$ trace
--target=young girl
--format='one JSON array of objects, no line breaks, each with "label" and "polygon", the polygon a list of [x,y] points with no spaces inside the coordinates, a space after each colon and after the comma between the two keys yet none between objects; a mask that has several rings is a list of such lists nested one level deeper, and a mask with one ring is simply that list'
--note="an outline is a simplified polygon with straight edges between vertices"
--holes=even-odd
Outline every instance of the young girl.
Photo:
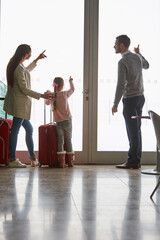
[{"label": "young girl", "polygon": [[[52,100],[45,100],[45,101],[47,105],[52,104],[53,117],[53,121],[56,122],[56,128],[58,139],[58,149],[57,156],[58,154],[59,167],[61,167],[62,168],[66,166],[65,157],[66,153],[63,148],[64,144],[64,132],[65,134],[65,141],[67,153],[67,159],[68,167],[73,167],[74,154],[72,146],[71,137],[72,139],[72,116],[70,111],[68,102],[68,98],[73,94],[74,90],[73,78],[69,78],[70,89],[66,91],[63,91],[64,81],[61,77],[57,77],[53,80],[54,94],[54,99]],[[47,91],[48,94],[51,91]]]}]

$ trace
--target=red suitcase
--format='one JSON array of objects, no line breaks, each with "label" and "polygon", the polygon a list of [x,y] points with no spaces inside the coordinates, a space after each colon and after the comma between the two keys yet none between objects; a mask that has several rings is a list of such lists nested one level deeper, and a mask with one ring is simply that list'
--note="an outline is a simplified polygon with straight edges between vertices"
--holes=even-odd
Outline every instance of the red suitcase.
[{"label": "red suitcase", "polygon": [[38,154],[39,164],[40,168],[43,165],[47,165],[51,167],[58,167],[57,147],[57,137],[55,124],[46,124],[48,125],[43,125],[39,127],[39,150]]},{"label": "red suitcase", "polygon": [[[46,109],[45,100],[44,102],[44,125],[41,125],[39,128],[39,150],[38,152],[39,166],[46,165],[50,166],[51,167],[58,167],[57,147],[57,138],[56,127],[55,123],[46,124]],[[52,109],[50,106],[50,122],[52,122]]]},{"label": "red suitcase", "polygon": [[[6,119],[0,118],[0,164],[4,164],[6,165],[8,164],[9,154],[9,139],[10,131],[12,123],[12,120],[10,119]],[[4,98],[0,98],[0,100],[4,100]],[[7,117],[7,114],[5,114],[5,117]]]}]

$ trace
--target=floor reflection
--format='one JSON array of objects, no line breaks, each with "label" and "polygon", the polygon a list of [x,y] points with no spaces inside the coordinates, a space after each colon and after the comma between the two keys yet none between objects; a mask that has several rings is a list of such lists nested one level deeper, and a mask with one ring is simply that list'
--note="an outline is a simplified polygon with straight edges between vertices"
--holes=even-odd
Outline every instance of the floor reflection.
[{"label": "floor reflection", "polygon": [[0,240],[31,240],[35,239],[42,240],[74,240],[136,240],[159,240],[160,236],[160,190],[157,191],[154,197],[154,201],[150,201],[150,195],[156,183],[157,179],[153,176],[141,174],[139,170],[118,170],[113,166],[76,166],[72,169],[34,168],[27,167],[26,169],[10,169],[0,167]]},{"label": "floor reflection", "polygon": [[[32,206],[32,200],[35,194],[36,190],[34,186],[35,179],[35,172],[30,171],[24,172],[14,171],[14,170],[10,172],[12,176],[5,195],[3,199],[2,200],[2,205],[4,205],[7,212],[4,213],[3,230],[4,235],[4,239],[8,240],[9,239],[23,239],[24,231],[24,227],[25,229],[25,237],[26,239],[30,239],[31,235],[31,223],[29,214],[31,210]],[[23,227],[19,227],[23,225],[25,226]],[[13,232],[14,228],[16,230]],[[9,211],[10,208],[10,213]]]},{"label": "floor reflection", "polygon": [[[141,176],[136,176],[128,176],[128,182],[129,192],[127,198],[127,200],[125,204],[126,206],[123,218],[122,224],[122,228],[121,239],[130,239],[143,240],[143,230],[141,227],[140,221],[141,215],[140,217],[141,199]],[[138,186],[138,188],[135,187]]]}]

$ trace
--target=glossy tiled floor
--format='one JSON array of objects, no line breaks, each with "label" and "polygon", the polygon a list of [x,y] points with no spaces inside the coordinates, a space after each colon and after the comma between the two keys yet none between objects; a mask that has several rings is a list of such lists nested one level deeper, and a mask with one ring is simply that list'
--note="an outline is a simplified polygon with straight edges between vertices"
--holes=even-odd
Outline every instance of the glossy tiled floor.
[{"label": "glossy tiled floor", "polygon": [[[149,197],[156,183],[157,177],[155,176],[141,174],[140,170],[125,170],[117,169],[113,166],[108,166],[76,166],[72,168],[61,169],[41,168],[11,169],[0,167],[0,240],[91,240],[160,240],[160,189],[153,197],[154,201],[151,201]],[[143,169],[148,168],[154,169],[154,166],[144,166]]]}]

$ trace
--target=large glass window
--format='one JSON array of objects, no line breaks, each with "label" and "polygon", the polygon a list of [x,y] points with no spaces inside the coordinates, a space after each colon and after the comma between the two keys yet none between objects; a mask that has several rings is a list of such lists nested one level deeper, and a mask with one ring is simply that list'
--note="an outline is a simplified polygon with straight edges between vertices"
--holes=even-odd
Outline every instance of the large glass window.
[{"label": "large glass window", "polygon": [[[48,89],[52,90],[52,82],[54,77],[59,76],[64,77],[66,90],[69,86],[68,80],[71,75],[73,77],[76,91],[69,100],[71,110],[73,117],[73,138],[74,150],[82,151],[82,111],[83,70],[83,43],[84,21],[84,1],[78,0],[25,0],[1,0],[1,25],[0,64],[1,68],[0,79],[6,84],[6,67],[9,60],[19,44],[25,43],[30,45],[32,49],[32,56],[30,60],[24,62],[25,66],[33,60],[44,50],[46,50],[47,59],[39,61],[36,68],[31,73],[32,83],[32,89],[42,93]],[[43,124],[44,114],[43,108],[45,103],[42,99],[38,101],[34,99],[32,101],[32,108],[31,121],[34,127],[34,134],[35,150],[38,150],[38,127]],[[20,131],[18,143],[18,150],[26,150],[24,139],[24,133],[22,128]],[[49,107],[47,107],[47,122],[50,122],[49,111]]]},{"label": "large glass window", "polygon": [[[131,52],[140,43],[140,50],[142,54],[150,62],[150,68],[143,71],[145,95],[146,101],[144,108],[143,115],[148,115],[148,110],[152,110],[160,114],[160,99],[159,95],[160,83],[159,61],[160,45],[160,16],[159,12],[160,8],[160,0],[151,1],[153,0],[136,0],[132,1],[124,0],[111,0],[113,1],[100,0],[99,15],[99,65],[98,88],[98,151],[126,151],[126,147],[128,143],[124,120],[122,114],[122,103],[119,104],[118,111],[113,117],[111,113],[117,79],[117,64],[121,54],[116,55],[113,48],[116,36],[123,34],[127,34],[131,39],[131,44],[130,48]],[[154,131],[150,120],[142,120],[143,151],[155,151],[155,140]]]}]

